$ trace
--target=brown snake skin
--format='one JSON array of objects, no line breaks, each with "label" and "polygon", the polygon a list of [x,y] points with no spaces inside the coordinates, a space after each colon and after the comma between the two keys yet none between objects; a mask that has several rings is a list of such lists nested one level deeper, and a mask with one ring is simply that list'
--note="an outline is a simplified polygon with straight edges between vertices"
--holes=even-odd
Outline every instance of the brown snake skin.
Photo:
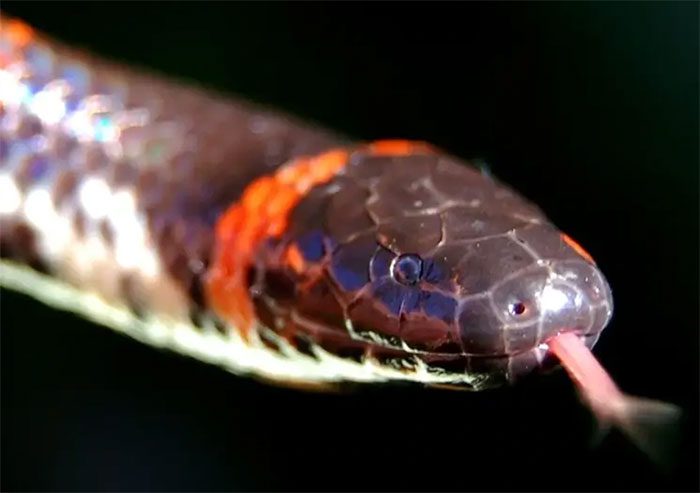
[{"label": "brown snake skin", "polygon": [[[0,234],[4,285],[32,293],[62,308],[74,310],[153,345],[165,347],[221,365],[237,373],[299,383],[403,380],[480,389],[499,385],[539,368],[547,355],[546,339],[564,328],[577,332],[591,348],[613,313],[610,289],[593,261],[573,240],[561,234],[535,205],[467,163],[438,150],[404,153],[378,153],[350,144],[346,139],[280,114],[108,62],[65,47],[6,17],[0,29]],[[311,188],[289,212],[287,230],[260,243],[246,277],[248,293],[255,306],[256,324],[252,339],[246,340],[224,315],[213,311],[203,288],[217,241],[215,225],[251,184],[297,158],[340,147],[349,150],[346,164],[332,179]]]}]

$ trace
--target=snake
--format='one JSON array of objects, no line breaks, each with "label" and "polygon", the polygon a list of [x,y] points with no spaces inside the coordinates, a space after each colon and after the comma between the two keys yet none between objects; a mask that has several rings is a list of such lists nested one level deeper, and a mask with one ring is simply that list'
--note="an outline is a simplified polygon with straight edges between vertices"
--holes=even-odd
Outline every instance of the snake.
[{"label": "snake", "polygon": [[198,86],[111,61],[50,38],[20,20],[3,15],[0,25],[0,284],[63,310],[68,310],[149,345],[218,366],[239,376],[301,389],[326,390],[347,384],[408,384],[475,391],[504,387],[562,363],[598,418],[618,425],[649,453],[653,452],[634,418],[639,415],[667,420],[677,414],[673,405],[632,397],[621,392],[590,352],[614,314],[611,287],[593,258],[580,244],[553,224],[539,207],[478,165],[427,142],[394,139],[360,142],[283,113]]}]

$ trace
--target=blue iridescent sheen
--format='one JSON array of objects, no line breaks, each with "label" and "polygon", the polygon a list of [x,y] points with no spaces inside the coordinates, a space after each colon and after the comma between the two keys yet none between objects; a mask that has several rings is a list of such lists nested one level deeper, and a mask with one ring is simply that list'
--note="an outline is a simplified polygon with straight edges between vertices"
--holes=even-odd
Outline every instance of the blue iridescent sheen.
[{"label": "blue iridescent sheen", "polygon": [[395,257],[395,254],[383,248],[379,248],[371,259],[370,262],[370,276],[372,280],[380,279],[389,276],[391,263]]},{"label": "blue iridescent sheen", "polygon": [[387,279],[377,284],[374,288],[373,293],[374,298],[383,304],[392,315],[398,316],[401,310],[405,297],[410,294],[404,287],[395,283],[388,279]]},{"label": "blue iridescent sheen", "polygon": [[0,137],[0,164],[4,164],[9,154],[9,145],[7,139]]},{"label": "blue iridescent sheen", "polygon": [[84,68],[79,65],[69,65],[64,68],[62,72],[62,76],[71,87],[73,89],[72,92],[81,96],[87,93],[89,86],[89,73]]},{"label": "blue iridescent sheen", "polygon": [[22,94],[19,97],[20,101],[24,104],[28,105],[32,103],[35,94],[42,90],[45,84],[32,81],[27,83],[21,84],[20,90]]},{"label": "blue iridescent sheen", "polygon": [[114,126],[110,118],[105,116],[99,118],[95,123],[94,128],[94,136],[95,140],[102,142],[108,141],[111,137]]},{"label": "blue iridescent sheen", "polygon": [[439,263],[432,260],[426,260],[424,263],[424,275],[423,277],[426,282],[433,284],[439,283],[445,279],[445,268]]},{"label": "blue iridescent sheen", "polygon": [[447,296],[435,291],[423,291],[422,296],[421,305],[424,312],[430,317],[441,320],[448,324],[453,323],[457,306],[456,300],[453,297]]},{"label": "blue iridescent sheen", "polygon": [[323,241],[324,236],[320,231],[316,230],[305,234],[299,237],[297,241],[297,245],[305,260],[313,262],[321,260],[325,253],[325,249]]},{"label": "blue iridescent sheen", "polygon": [[337,283],[344,289],[348,291],[354,291],[359,289],[369,282],[369,270],[367,264],[367,259],[371,258],[376,249],[376,244],[372,238],[364,237],[339,246],[332,256],[330,270]]},{"label": "blue iridescent sheen", "polygon": [[51,75],[53,70],[54,58],[50,50],[36,46],[29,49],[26,56],[33,73],[37,76],[43,78],[49,78]]},{"label": "blue iridescent sheen", "polygon": [[34,180],[38,180],[42,178],[48,172],[50,168],[50,164],[48,160],[44,157],[37,157],[31,162],[29,170],[30,177]]}]

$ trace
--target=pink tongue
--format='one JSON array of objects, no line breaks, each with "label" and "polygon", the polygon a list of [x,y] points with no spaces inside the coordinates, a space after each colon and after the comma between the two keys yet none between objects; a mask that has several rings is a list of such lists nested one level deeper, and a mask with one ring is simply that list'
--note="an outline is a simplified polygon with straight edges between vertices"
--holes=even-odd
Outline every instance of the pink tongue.
[{"label": "pink tongue", "polygon": [[623,395],[608,373],[578,336],[570,332],[564,332],[554,337],[548,341],[549,348],[557,357],[579,388],[585,398],[593,404],[597,401],[619,400]]},{"label": "pink tongue", "polygon": [[549,347],[559,360],[577,386],[582,397],[587,403],[600,422],[601,427],[616,426],[658,465],[667,466],[674,461],[671,448],[674,444],[680,410],[674,405],[657,401],[630,396],[623,393],[580,338],[571,332],[566,332],[558,335],[547,341]]}]

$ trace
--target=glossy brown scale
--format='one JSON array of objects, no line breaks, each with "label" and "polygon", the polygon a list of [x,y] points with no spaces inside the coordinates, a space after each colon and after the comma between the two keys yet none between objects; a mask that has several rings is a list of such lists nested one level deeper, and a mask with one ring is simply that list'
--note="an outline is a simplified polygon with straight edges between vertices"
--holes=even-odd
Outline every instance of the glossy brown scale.
[{"label": "glossy brown scale", "polygon": [[333,383],[408,381],[478,390],[497,386],[550,364],[553,355],[563,364],[603,426],[616,425],[649,454],[658,432],[646,426],[671,423],[679,413],[674,406],[624,395],[589,351],[612,315],[610,288],[587,251],[552,225],[537,207],[475,168],[420,143],[393,140],[353,146],[346,139],[278,113],[76,52],[35,33],[29,26],[3,16],[0,37],[0,283],[62,309],[74,311],[156,347],[166,347],[242,374],[302,388],[324,388]]},{"label": "glossy brown scale", "polygon": [[[157,312],[161,310],[171,315],[209,310],[202,292],[202,275],[208,266],[214,241],[213,228],[222,211],[235,202],[248,184],[298,155],[316,153],[344,141],[330,133],[298,122],[291,118],[241,102],[233,102],[194,87],[183,85],[81,52],[34,33],[32,29],[4,16],[0,31],[0,73],[4,87],[25,87],[31,102],[59,83],[68,89],[56,102],[66,113],[59,124],[44,121],[30,109],[41,106],[20,101],[5,89],[0,94],[0,183],[12,183],[24,202],[33,193],[47,191],[58,215],[65,220],[73,242],[58,253],[49,254],[47,247],[55,233],[31,223],[21,207],[0,211],[0,258],[27,264],[86,291],[94,291],[132,306],[143,304]],[[79,198],[87,182],[101,183],[104,204],[117,192],[134,198],[133,214],[115,226],[112,216],[94,219]],[[148,249],[158,261],[161,278],[153,280],[155,289],[145,286],[138,267],[125,267],[117,262],[115,252],[123,245],[138,243],[138,238],[130,237],[136,224],[143,229]],[[89,241],[103,246],[109,267],[93,265],[78,252],[78,245]],[[89,119],[90,123],[74,128],[68,122]],[[96,125],[111,131],[97,137]],[[80,280],[71,276],[81,269],[87,273]],[[121,203],[119,209],[124,215],[131,209]]]},{"label": "glossy brown scale", "polygon": [[546,352],[539,347],[549,338],[565,328],[586,336],[586,344],[592,346],[612,313],[609,287],[593,263],[578,252],[535,206],[468,164],[436,152],[377,156],[361,148],[352,153],[347,165],[330,181],[312,189],[291,212],[287,231],[279,238],[269,239],[255,255],[252,293],[257,312],[263,323],[284,333],[301,333],[333,353],[360,351],[367,355],[395,352],[398,358],[425,363],[430,370],[457,373],[469,372],[489,375],[494,383],[524,375],[539,367]]},{"label": "glossy brown scale", "polygon": [[[415,142],[386,141],[355,147],[343,138],[282,115],[114,64],[36,36],[29,27],[10,21],[0,33],[4,59],[20,65],[1,66],[8,86],[30,91],[30,104],[4,94],[0,124],[0,173],[5,187],[16,187],[20,202],[3,201],[1,256],[33,265],[64,283],[126,305],[136,313],[198,320],[212,313],[228,325],[223,334],[258,329],[262,343],[273,353],[282,350],[265,332],[272,331],[308,355],[315,344],[350,361],[371,357],[383,364],[408,368],[421,366],[462,376],[473,373],[512,378],[538,366],[545,351],[537,346],[558,330],[573,330],[585,336],[591,346],[611,315],[611,301],[607,285],[585,252],[553,227],[535,206],[467,164]],[[269,211],[269,218],[285,222],[282,234],[244,236],[247,227],[265,228],[253,210],[244,209],[225,235],[232,243],[223,245],[215,229],[251,188],[287,168],[286,185],[264,201],[304,188],[292,208]],[[240,289],[217,291],[224,302],[216,304],[203,285],[211,273],[222,272],[215,251],[226,251],[225,259],[239,259]],[[34,104],[59,82],[71,89],[59,99],[66,112],[60,126],[44,120]],[[100,214],[98,201],[85,199],[95,184],[120,214]],[[68,125],[78,117],[91,119],[87,130]],[[335,148],[343,163],[318,157]],[[342,367],[342,378],[357,379],[356,368]],[[255,308],[243,317],[230,317],[249,305],[249,294]],[[298,188],[301,182],[317,174],[312,186]],[[221,288],[235,284],[223,274]],[[257,359],[244,363],[260,371]],[[57,249],[56,238],[71,238]],[[321,168],[334,171],[319,178]],[[303,162],[315,164],[304,172]],[[51,203],[41,202],[47,192]]]}]

